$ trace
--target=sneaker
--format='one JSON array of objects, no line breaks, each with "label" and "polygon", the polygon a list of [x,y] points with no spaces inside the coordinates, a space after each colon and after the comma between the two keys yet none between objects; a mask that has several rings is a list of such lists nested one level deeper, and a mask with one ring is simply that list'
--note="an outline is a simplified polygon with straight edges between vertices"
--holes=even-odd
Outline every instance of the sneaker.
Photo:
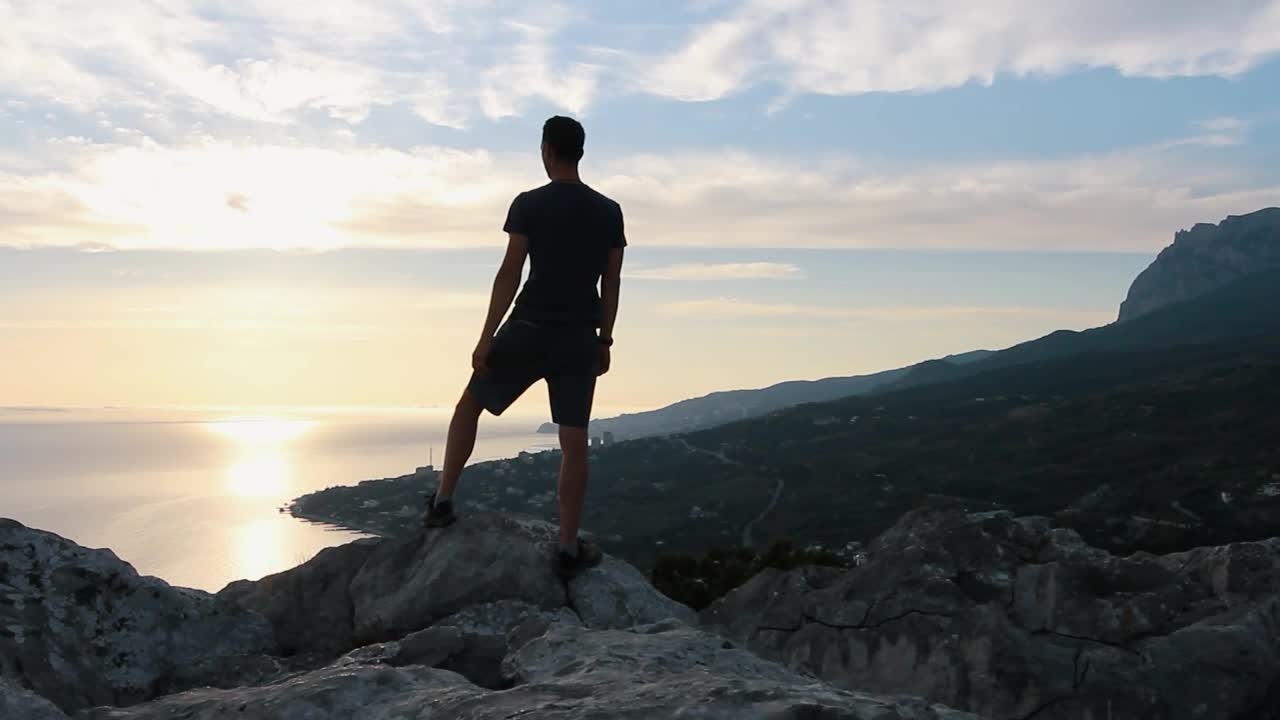
[{"label": "sneaker", "polygon": [[423,526],[427,528],[437,528],[449,525],[456,521],[457,517],[453,510],[453,501],[444,501],[438,504],[435,502],[436,494],[432,493],[426,499],[422,520]]},{"label": "sneaker", "polygon": [[603,554],[599,547],[594,544],[579,538],[578,543],[578,551],[575,557],[562,551],[557,551],[557,566],[558,572],[562,579],[569,580],[587,569],[594,567],[600,564],[603,558]]}]

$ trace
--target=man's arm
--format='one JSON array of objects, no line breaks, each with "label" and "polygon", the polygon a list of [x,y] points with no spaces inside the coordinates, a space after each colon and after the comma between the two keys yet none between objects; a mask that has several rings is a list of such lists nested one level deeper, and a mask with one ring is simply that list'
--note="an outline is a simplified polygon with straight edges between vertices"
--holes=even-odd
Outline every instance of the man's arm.
[{"label": "man's arm", "polygon": [[525,235],[517,233],[508,233],[509,241],[503,261],[494,279],[488,311],[479,342],[473,355],[473,367],[477,370],[487,370],[487,357],[492,339],[516,296],[522,276],[524,264],[528,254],[528,240]]},{"label": "man's arm", "polygon": [[[623,247],[610,248],[605,271],[601,280],[602,317],[600,333],[601,338],[612,338],[618,310],[621,278],[621,270],[623,262],[624,251]],[[602,343],[601,350],[601,375],[608,371],[611,360],[610,348]]]}]

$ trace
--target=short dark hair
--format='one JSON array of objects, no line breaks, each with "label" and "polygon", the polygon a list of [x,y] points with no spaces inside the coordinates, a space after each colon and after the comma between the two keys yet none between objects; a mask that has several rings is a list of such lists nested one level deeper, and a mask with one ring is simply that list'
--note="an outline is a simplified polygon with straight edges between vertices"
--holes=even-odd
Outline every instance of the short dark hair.
[{"label": "short dark hair", "polygon": [[553,116],[544,123],[542,137],[542,142],[549,146],[557,160],[570,163],[577,163],[584,154],[585,131],[581,124],[573,118],[562,116]]}]

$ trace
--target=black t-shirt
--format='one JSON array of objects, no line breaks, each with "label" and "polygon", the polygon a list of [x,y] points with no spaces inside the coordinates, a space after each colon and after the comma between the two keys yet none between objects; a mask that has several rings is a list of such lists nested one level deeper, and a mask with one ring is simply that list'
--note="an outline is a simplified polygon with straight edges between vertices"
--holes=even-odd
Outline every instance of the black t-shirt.
[{"label": "black t-shirt", "polygon": [[520,194],[513,201],[503,228],[506,232],[526,235],[529,244],[530,274],[514,304],[513,317],[543,322],[572,324],[589,323],[598,326],[601,321],[601,304],[597,285],[605,270],[610,249],[626,246],[622,212],[619,204],[582,183],[567,181],[553,181],[543,186]]}]

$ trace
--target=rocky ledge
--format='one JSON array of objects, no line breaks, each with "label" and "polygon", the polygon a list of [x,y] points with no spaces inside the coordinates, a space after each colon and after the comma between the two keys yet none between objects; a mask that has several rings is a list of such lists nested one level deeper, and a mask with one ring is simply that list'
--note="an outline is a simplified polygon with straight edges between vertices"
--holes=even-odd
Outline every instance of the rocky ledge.
[{"label": "rocky ledge", "polygon": [[815,568],[763,572],[703,612],[702,623],[761,656],[842,687],[882,693],[906,693],[998,720],[1157,719],[1275,720],[1280,717],[1280,539],[1207,548],[1160,556],[1140,553],[1122,558],[1086,545],[1074,531],[1052,527],[1048,519],[996,513],[974,515],[940,510],[911,512],[870,546],[867,562],[848,570]]},{"label": "rocky ledge", "polygon": [[1157,555],[1112,556],[1043,518],[932,510],[910,513],[872,544],[863,563],[852,569],[806,568],[788,572],[766,570],[698,616],[655,591],[638,571],[614,557],[566,585],[555,576],[550,560],[556,528],[535,519],[499,514],[470,515],[444,531],[359,541],[323,551],[302,566],[256,581],[235,582],[216,595],[175,587],[139,574],[108,551],[85,549],[55,535],[0,520],[0,718],[43,720],[279,719],[634,718],[909,720],[1131,718],[1173,720],[1277,720],[1280,716],[1280,539]]},{"label": "rocky ledge", "polygon": [[324,551],[302,566],[257,581],[233,583],[216,595],[175,587],[137,572],[109,551],[86,549],[58,536],[0,519],[0,717],[40,720],[157,720],[165,718],[264,720],[507,718],[803,718],[819,720],[958,720],[975,717],[917,698],[842,689],[754,654],[732,641],[696,627],[695,613],[657,593],[637,570],[613,558],[566,584],[555,576],[551,562],[556,528],[533,519],[497,514],[468,516],[448,529],[410,536],[362,540]]}]

